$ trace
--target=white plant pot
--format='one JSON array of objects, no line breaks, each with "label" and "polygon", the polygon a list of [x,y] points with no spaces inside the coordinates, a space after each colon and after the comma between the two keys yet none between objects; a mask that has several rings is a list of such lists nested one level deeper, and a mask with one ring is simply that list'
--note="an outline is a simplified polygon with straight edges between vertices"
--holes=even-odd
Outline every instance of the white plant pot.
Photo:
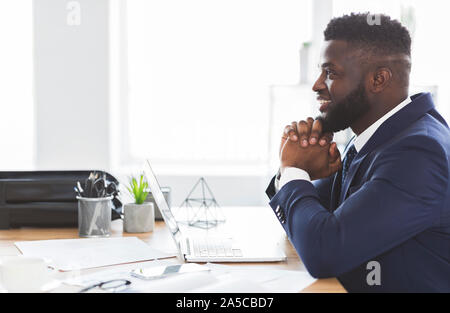
[{"label": "white plant pot", "polygon": [[124,214],[123,227],[125,232],[132,233],[140,233],[153,231],[155,223],[155,216],[154,207],[153,203],[146,203],[142,204],[124,204]]}]

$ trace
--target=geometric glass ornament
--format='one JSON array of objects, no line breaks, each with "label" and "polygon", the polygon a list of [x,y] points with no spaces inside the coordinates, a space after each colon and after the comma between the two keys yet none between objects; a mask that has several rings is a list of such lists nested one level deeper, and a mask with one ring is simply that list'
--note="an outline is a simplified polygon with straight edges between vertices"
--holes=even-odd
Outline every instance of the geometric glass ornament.
[{"label": "geometric glass ornament", "polygon": [[201,177],[194,186],[180,206],[183,210],[187,217],[188,225],[205,229],[212,228],[225,221],[225,217],[205,179]]}]

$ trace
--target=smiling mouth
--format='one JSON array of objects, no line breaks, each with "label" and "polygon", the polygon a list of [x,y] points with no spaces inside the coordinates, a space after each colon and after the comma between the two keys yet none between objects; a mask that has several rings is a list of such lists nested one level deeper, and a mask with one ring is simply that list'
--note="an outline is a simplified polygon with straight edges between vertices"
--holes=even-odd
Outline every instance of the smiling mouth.
[{"label": "smiling mouth", "polygon": [[329,105],[331,104],[331,100],[317,99],[319,100],[319,104],[320,104],[319,110],[321,113],[325,113],[328,109]]}]

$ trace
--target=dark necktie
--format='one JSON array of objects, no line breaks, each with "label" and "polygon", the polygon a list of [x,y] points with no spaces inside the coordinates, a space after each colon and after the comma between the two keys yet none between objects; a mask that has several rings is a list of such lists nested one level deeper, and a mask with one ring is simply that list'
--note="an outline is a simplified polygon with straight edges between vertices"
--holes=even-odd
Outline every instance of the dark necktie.
[{"label": "dark necktie", "polygon": [[348,173],[348,171],[353,160],[357,154],[357,152],[355,146],[352,144],[350,148],[348,150],[345,157],[343,162],[342,177],[342,182],[341,186],[343,187],[344,185],[344,181]]}]

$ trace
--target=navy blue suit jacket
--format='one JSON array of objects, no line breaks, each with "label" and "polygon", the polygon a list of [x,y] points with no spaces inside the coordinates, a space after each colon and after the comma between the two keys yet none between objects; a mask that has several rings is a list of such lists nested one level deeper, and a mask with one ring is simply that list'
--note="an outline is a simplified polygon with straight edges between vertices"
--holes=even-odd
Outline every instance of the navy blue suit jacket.
[{"label": "navy blue suit jacket", "polygon": [[[315,181],[295,180],[286,184],[275,195],[274,178],[266,191],[271,199],[270,204],[275,211],[291,242],[311,275],[318,278],[337,277],[344,287],[350,292],[450,292],[450,131],[444,119],[436,112],[430,93],[414,95],[411,102],[383,123],[353,160],[345,181],[341,187],[341,171],[328,178]],[[377,261],[380,266],[380,285],[368,285],[367,276],[374,269],[366,265],[371,261]]]}]

